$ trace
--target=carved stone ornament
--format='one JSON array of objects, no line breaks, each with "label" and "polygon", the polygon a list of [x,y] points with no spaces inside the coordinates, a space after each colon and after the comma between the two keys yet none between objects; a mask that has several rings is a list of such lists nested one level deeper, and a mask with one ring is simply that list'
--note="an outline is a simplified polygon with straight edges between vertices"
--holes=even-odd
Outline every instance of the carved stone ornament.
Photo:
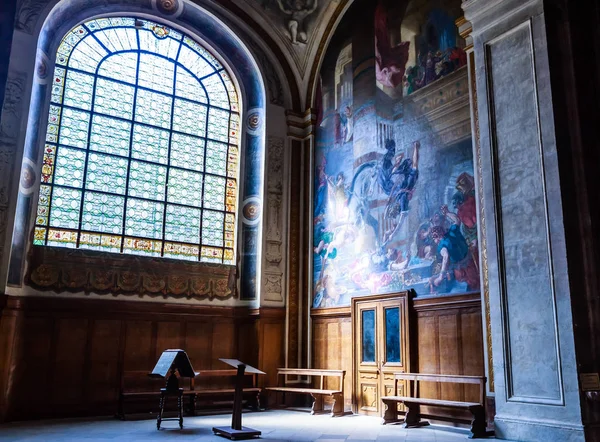
[{"label": "carved stone ornament", "polygon": [[61,248],[34,246],[30,250],[28,271],[24,282],[40,290],[51,290],[55,292],[82,292],[87,293],[159,296],[164,298],[225,299],[237,296],[237,267],[214,264],[185,262],[159,258],[154,258]]}]

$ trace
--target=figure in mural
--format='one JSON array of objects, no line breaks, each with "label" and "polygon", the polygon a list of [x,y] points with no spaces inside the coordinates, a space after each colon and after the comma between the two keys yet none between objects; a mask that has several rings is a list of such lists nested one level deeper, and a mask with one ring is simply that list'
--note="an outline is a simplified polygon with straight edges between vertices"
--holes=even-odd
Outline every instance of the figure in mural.
[{"label": "figure in mural", "polygon": [[375,12],[375,41],[376,63],[376,79],[383,85],[393,89],[402,83],[405,71],[405,67],[409,57],[409,50],[410,42],[404,42],[392,47],[388,30],[387,17],[387,11],[380,0]]},{"label": "figure in mural", "polygon": [[457,215],[448,211],[448,206],[442,206],[441,211],[447,219],[451,221],[452,225],[447,231],[441,226],[436,226],[432,227],[430,235],[432,240],[437,246],[437,252],[442,260],[440,270],[437,276],[432,276],[429,282],[430,288],[432,293],[439,292],[451,292],[456,281],[466,283],[466,290],[473,290],[479,288],[479,274],[473,258],[469,251],[469,246],[460,229],[461,222]]},{"label": "figure in mural", "polygon": [[292,44],[307,43],[307,33],[305,27],[305,19],[316,10],[318,6],[318,0],[277,0],[281,11],[285,14],[289,16],[287,24]]},{"label": "figure in mural", "polygon": [[409,202],[412,197],[413,191],[417,182],[419,173],[418,166],[420,142],[416,141],[413,146],[413,154],[412,159],[404,158],[399,160],[393,168],[391,174],[395,178],[393,186],[389,194],[389,197],[384,214],[385,219],[391,221],[391,227],[384,233],[383,242],[384,245],[391,241],[402,226],[406,218],[409,208]]},{"label": "figure in mural", "polygon": [[337,113],[336,117],[335,136],[335,142],[338,146],[348,142],[352,141],[353,133],[353,112],[351,106],[345,106],[344,111]]}]

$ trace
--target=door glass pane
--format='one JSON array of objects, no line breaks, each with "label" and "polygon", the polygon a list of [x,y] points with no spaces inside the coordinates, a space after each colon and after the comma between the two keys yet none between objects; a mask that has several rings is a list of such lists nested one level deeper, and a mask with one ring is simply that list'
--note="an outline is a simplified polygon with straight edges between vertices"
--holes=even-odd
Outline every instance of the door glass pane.
[{"label": "door glass pane", "polygon": [[399,323],[400,319],[399,314],[399,307],[393,308],[385,308],[385,320],[386,354],[386,362],[401,362],[400,355],[400,338],[399,329],[400,331]]},{"label": "door glass pane", "polygon": [[362,362],[375,362],[375,356],[376,358],[375,349],[375,310],[362,310]]}]

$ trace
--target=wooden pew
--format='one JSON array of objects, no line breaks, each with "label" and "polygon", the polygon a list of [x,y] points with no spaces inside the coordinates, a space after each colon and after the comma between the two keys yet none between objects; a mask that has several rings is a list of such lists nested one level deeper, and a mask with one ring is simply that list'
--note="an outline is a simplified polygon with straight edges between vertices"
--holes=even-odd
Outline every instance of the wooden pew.
[{"label": "wooden pew", "polygon": [[[235,369],[226,369],[222,370],[201,370],[196,373],[196,378],[190,379],[189,387],[184,387],[184,398],[188,398],[185,402],[185,410],[187,414],[194,415],[196,411],[196,403],[198,398],[213,400],[233,400],[234,390],[233,380],[237,373]],[[121,377],[117,412],[116,417],[125,420],[125,403],[136,399],[141,400],[148,398],[155,398],[157,406],[160,395],[160,388],[164,387],[166,381],[162,379],[151,378],[148,371],[124,371]],[[262,389],[257,386],[257,374],[245,373],[252,378],[251,384],[242,391],[251,397],[252,408],[260,409],[260,396]],[[206,386],[200,379],[219,378],[225,382],[216,382],[219,386]]]},{"label": "wooden pew", "polygon": [[[278,368],[278,386],[274,387],[265,387],[265,391],[270,391],[286,393],[300,393],[309,394],[313,397],[314,401],[312,405],[311,414],[313,414],[324,411],[323,404],[325,396],[330,396],[333,400],[333,404],[331,412],[331,416],[340,416],[344,414],[344,399],[343,390],[345,370],[328,370],[310,369],[288,368]],[[308,386],[290,387],[285,387],[285,375],[295,375],[315,377],[320,377],[319,384],[319,388],[312,388]],[[325,383],[324,380],[327,377],[334,377],[338,379],[338,388],[333,390],[324,388]],[[283,376],[283,385],[280,384],[280,376]]]},{"label": "wooden pew", "polygon": [[[485,394],[486,378],[481,376],[471,376],[409,373],[395,373],[395,396],[386,396],[381,398],[385,410],[383,420],[383,424],[398,422],[398,403],[403,403],[408,409],[404,421],[404,426],[408,428],[429,425],[428,421],[421,421],[420,405],[467,410],[471,412],[473,416],[471,427],[472,434],[470,438],[486,437],[488,435],[486,429]],[[419,385],[420,381],[429,382],[439,382],[461,384],[480,384],[479,402],[468,402],[423,398],[419,398]],[[408,381],[413,383],[413,396],[397,396],[398,388],[398,381]]]}]

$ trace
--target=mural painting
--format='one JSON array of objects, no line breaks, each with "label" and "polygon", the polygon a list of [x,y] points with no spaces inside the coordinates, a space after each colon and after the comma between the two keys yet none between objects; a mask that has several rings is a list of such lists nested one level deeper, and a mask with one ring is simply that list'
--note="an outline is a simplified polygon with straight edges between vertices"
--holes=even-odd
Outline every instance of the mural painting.
[{"label": "mural painting", "polygon": [[[321,69],[321,84],[316,94],[319,110],[315,154],[313,221],[314,255],[313,308],[349,305],[352,296],[414,289],[418,296],[435,296],[479,291],[477,219],[465,51],[454,22],[460,15],[460,1],[379,1],[373,9],[372,28],[357,25],[365,16],[347,14],[332,41]],[[367,57],[375,58],[374,69],[363,69]]]}]

